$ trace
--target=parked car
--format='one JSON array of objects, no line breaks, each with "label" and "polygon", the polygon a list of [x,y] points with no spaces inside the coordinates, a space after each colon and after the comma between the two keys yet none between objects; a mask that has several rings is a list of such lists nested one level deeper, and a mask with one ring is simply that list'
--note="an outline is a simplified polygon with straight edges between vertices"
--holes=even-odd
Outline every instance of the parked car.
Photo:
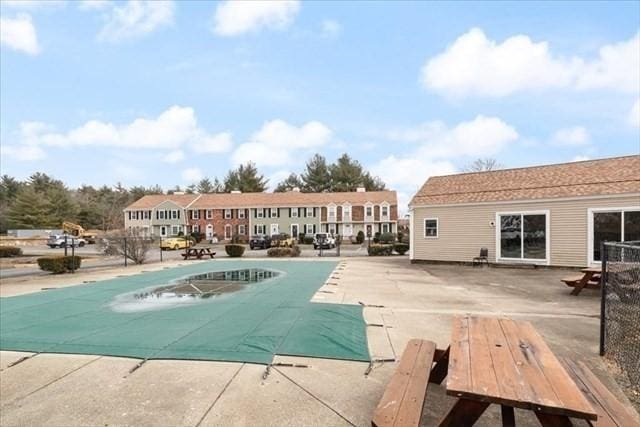
[{"label": "parked car", "polygon": [[191,239],[182,237],[176,237],[174,238],[167,238],[161,240],[160,245],[161,250],[172,250],[170,249],[177,250],[187,248],[193,246],[193,242]]},{"label": "parked car", "polygon": [[289,234],[283,233],[278,233],[280,234],[275,234],[271,236],[271,247],[286,247],[290,248],[294,246],[294,240]]},{"label": "parked car", "polygon": [[83,247],[88,243],[84,239],[66,235],[62,234],[63,235],[50,235],[47,241],[47,245],[51,248],[78,247]]},{"label": "parked car", "polygon": [[256,235],[252,236],[249,242],[249,245],[251,250],[258,249],[266,249],[270,247],[271,247],[271,240],[270,236],[259,234],[261,235]]},{"label": "parked car", "polygon": [[314,238],[313,245],[314,249],[318,249],[322,246],[323,249],[331,249],[336,247],[336,240],[331,234],[327,233],[317,233]]}]

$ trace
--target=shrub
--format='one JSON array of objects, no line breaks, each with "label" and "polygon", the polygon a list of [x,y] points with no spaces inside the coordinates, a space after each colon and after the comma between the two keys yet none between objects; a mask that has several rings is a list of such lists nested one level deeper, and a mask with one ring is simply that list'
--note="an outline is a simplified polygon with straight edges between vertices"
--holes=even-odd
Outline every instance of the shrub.
[{"label": "shrub", "polygon": [[310,245],[313,244],[314,238],[312,235],[305,235],[304,240],[304,244]]},{"label": "shrub", "polygon": [[393,253],[394,246],[389,244],[373,244],[368,247],[368,254],[371,256],[389,256]]},{"label": "shrub", "polygon": [[395,239],[396,237],[394,233],[382,233],[379,237],[379,241],[384,244],[391,243],[395,242]]},{"label": "shrub", "polygon": [[240,257],[244,254],[245,248],[245,246],[240,244],[229,244],[225,245],[225,250],[228,256],[231,257]]},{"label": "shrub", "polygon": [[9,246],[0,246],[0,258],[19,256],[23,255],[22,254],[22,249],[17,247]]},{"label": "shrub", "polygon": [[374,233],[373,242],[376,244],[380,243],[380,239],[381,233],[379,232]]},{"label": "shrub", "polygon": [[409,249],[409,244],[405,243],[395,243],[393,246],[394,251],[401,255],[404,255]]},{"label": "shrub", "polygon": [[192,238],[194,238],[196,243],[197,243],[201,242],[204,238],[205,237],[204,233],[198,232],[192,232],[191,235]]},{"label": "shrub", "polygon": [[37,259],[37,262],[41,270],[45,271],[49,271],[55,274],[64,273],[68,271],[76,270],[80,268],[81,262],[81,257],[77,256],[51,256],[49,257],[42,257]]},{"label": "shrub", "polygon": [[356,241],[358,244],[362,244],[363,243],[365,239],[365,235],[364,231],[360,230],[357,234],[356,237]]},{"label": "shrub", "polygon": [[285,247],[278,247],[270,248],[267,252],[268,257],[298,257],[301,252],[299,245],[295,245],[291,248]]}]

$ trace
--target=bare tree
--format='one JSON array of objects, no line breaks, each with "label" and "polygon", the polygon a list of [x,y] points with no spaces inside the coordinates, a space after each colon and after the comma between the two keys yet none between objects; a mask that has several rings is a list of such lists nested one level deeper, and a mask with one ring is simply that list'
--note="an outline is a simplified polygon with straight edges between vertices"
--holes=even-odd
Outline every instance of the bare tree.
[{"label": "bare tree", "polygon": [[463,167],[463,172],[477,172],[490,171],[504,168],[504,166],[498,162],[495,158],[479,158]]},{"label": "bare tree", "polygon": [[123,256],[137,264],[142,264],[146,261],[147,255],[153,245],[153,239],[142,234],[136,227],[127,230],[124,234],[113,235],[105,237],[102,242],[105,253]]}]

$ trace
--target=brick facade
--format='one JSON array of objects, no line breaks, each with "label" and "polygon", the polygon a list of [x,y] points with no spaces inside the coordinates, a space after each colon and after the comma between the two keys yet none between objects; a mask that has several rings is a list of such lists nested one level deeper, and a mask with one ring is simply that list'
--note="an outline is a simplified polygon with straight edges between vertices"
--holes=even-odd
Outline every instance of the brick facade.
[{"label": "brick facade", "polygon": [[[249,209],[230,209],[231,213],[231,218],[225,218],[225,209],[198,209],[199,218],[194,220],[193,210],[189,210],[189,222],[190,230],[194,232],[194,226],[198,226],[198,231],[204,235],[207,240],[212,235],[217,237],[219,241],[226,241],[237,234],[242,241],[248,240],[250,232],[249,227]],[[240,211],[244,211],[244,218],[240,218]],[[210,218],[207,218],[207,211],[211,211]],[[242,233],[240,225],[244,225],[244,233]],[[230,229],[226,228],[230,225]]]}]

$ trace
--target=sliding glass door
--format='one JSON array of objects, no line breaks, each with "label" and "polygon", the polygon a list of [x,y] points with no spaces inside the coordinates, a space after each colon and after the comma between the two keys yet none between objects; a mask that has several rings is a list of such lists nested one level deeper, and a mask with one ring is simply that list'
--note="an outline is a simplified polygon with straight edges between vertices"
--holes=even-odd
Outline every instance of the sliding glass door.
[{"label": "sliding glass door", "polygon": [[608,241],[614,242],[629,241],[640,241],[640,210],[622,209],[603,210],[592,211],[592,229],[591,233],[592,249],[592,261],[601,261],[601,243]]},{"label": "sliding glass door", "polygon": [[547,251],[547,230],[548,212],[528,212],[526,213],[518,213],[498,214],[499,238],[498,250],[499,259],[540,262],[544,262],[548,260]]}]

